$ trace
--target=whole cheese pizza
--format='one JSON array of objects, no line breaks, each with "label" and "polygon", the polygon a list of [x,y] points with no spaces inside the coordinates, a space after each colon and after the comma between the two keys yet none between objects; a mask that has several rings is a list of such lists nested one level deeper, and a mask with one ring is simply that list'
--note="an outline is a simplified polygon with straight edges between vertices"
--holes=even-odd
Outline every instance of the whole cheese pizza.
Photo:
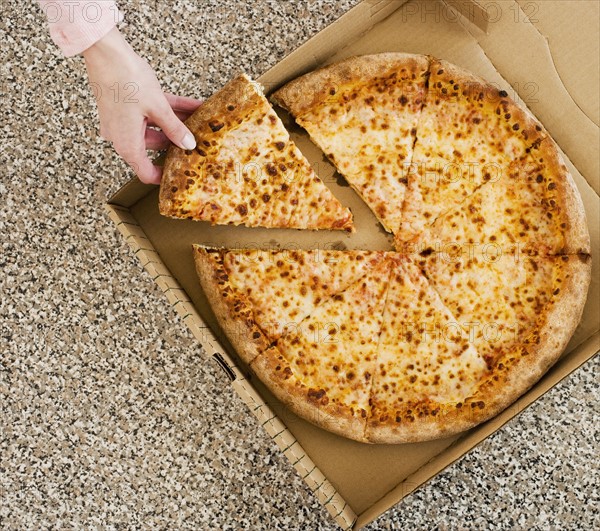
[{"label": "whole cheese pizza", "polygon": [[[531,387],[561,355],[581,318],[591,274],[590,240],[581,198],[554,141],[535,118],[502,90],[452,64],[426,56],[392,53],[350,58],[302,76],[277,91],[271,99],[291,113],[394,237],[394,251],[346,250],[285,250],[227,249],[196,245],[193,252],[200,281],[218,320],[240,357],[280,400],[305,419],[332,432],[365,443],[400,443],[428,440],[462,432],[498,414]],[[307,227],[318,213],[308,211],[303,222]],[[213,197],[205,190],[202,201],[209,206]],[[255,211],[255,221],[269,219]],[[327,220],[339,219],[328,209]],[[298,195],[298,204],[312,199]]]}]

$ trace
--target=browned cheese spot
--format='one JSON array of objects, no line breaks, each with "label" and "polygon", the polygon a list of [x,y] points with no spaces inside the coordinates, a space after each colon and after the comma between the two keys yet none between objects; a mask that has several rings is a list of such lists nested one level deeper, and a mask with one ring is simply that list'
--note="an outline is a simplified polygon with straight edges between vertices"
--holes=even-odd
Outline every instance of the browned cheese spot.
[{"label": "browned cheese spot", "polygon": [[210,125],[209,126],[213,132],[217,132],[223,128],[225,124],[224,123],[219,121],[220,120],[211,120],[208,125]]}]

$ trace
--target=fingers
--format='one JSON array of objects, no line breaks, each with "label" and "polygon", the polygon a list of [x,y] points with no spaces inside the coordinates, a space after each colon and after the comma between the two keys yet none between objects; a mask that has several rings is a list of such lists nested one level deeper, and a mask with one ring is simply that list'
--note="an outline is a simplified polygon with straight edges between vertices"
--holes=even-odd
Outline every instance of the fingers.
[{"label": "fingers", "polygon": [[146,153],[145,142],[145,137],[141,135],[132,140],[130,136],[126,145],[116,142],[113,143],[115,151],[130,165],[142,183],[153,184],[159,184],[161,179],[162,169],[152,164]]},{"label": "fingers", "polygon": [[166,99],[169,104],[174,111],[181,111],[190,114],[196,110],[202,103],[203,101],[192,98],[181,96],[176,95],[168,93],[164,93]]},{"label": "fingers", "polygon": [[[192,113],[181,111],[174,110],[175,114],[180,121],[184,122],[190,117]],[[148,125],[156,127],[157,125],[153,120],[149,119],[148,121]]]},{"label": "fingers", "polygon": [[145,132],[145,141],[146,149],[155,150],[161,150],[167,148],[169,144],[169,140],[163,132],[158,130],[152,129],[147,128]]},{"label": "fingers", "polygon": [[185,125],[181,122],[165,99],[163,105],[156,109],[153,109],[149,116],[150,120],[162,129],[163,132],[169,140],[182,149],[189,150],[196,148],[196,142],[194,136]]},{"label": "fingers", "polygon": [[[193,111],[202,103],[198,100],[167,94],[161,94],[159,103],[154,105],[151,111],[139,126],[137,135],[131,133],[132,127],[127,127],[128,135],[121,135],[125,131],[122,127],[118,128],[110,127],[109,131],[120,131],[115,135],[103,134],[101,121],[101,133],[104,138],[111,139],[116,151],[133,169],[141,181],[145,183],[160,184],[162,170],[157,166],[153,165],[146,153],[146,149],[157,150],[166,148],[170,141],[183,149],[190,150],[195,148],[196,142],[193,135],[181,120],[188,118]],[[162,131],[147,127],[154,126],[160,127]]]},{"label": "fingers", "polygon": [[144,151],[143,156],[137,154],[133,156],[133,159],[128,160],[127,155],[121,155],[126,162],[131,166],[133,170],[140,180],[142,182],[146,184],[160,184],[162,173],[162,169],[159,167],[152,164],[152,163]]}]

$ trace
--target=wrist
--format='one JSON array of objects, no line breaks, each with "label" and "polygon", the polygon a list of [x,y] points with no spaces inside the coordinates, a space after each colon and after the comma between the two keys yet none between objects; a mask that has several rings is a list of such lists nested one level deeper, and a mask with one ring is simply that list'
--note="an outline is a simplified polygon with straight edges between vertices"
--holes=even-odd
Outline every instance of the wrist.
[{"label": "wrist", "polygon": [[103,37],[91,46],[81,53],[87,63],[102,62],[106,64],[106,61],[114,61],[116,57],[121,58],[129,53],[133,51],[131,47],[120,32],[116,26],[115,26]]}]

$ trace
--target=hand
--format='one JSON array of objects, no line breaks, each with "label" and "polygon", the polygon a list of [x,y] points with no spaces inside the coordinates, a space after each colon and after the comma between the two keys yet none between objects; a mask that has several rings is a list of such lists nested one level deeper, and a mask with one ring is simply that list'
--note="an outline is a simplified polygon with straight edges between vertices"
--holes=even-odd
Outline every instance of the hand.
[{"label": "hand", "polygon": [[143,183],[160,183],[162,169],[152,164],[146,153],[146,149],[163,149],[171,142],[183,149],[193,149],[196,144],[194,136],[182,122],[202,103],[198,100],[163,93],[153,70],[145,60],[138,56],[117,29],[113,28],[105,37],[83,52],[91,86],[95,93],[100,121],[100,135],[112,143],[116,151],[133,169]]}]

